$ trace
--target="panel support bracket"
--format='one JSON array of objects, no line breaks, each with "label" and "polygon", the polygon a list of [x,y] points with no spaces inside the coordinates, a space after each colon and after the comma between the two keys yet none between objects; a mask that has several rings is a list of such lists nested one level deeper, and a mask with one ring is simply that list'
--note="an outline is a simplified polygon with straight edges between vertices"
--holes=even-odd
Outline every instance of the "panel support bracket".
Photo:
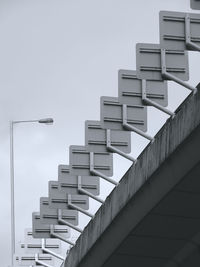
[{"label": "panel support bracket", "polygon": [[158,109],[173,117],[175,116],[175,113],[166,108],[151,100],[147,98],[147,92],[146,87],[147,89],[146,80],[143,79],[142,82],[142,99],[146,105],[147,104],[153,106]]},{"label": "panel support bracket", "polygon": [[190,16],[187,12],[185,18],[185,41],[186,45],[188,48],[192,48],[197,51],[200,51],[200,46],[191,41],[191,29],[190,22],[191,24]]},{"label": "panel support bracket", "polygon": [[152,143],[154,140],[154,138],[149,135],[144,133],[144,132],[133,126],[127,123],[127,105],[125,104],[123,104],[122,109],[123,109],[122,111],[123,121],[122,123],[124,128],[128,130],[132,131],[138,134],[151,141]]},{"label": "panel support bracket", "polygon": [[55,233],[54,230],[54,225],[50,225],[50,232],[51,236],[59,239],[73,246],[76,244],[72,242],[71,241],[66,239],[60,235]]},{"label": "panel support bracket", "polygon": [[132,157],[128,155],[120,150],[116,148],[111,145],[111,131],[110,129],[106,129],[106,146],[108,150],[108,151],[116,153],[124,157],[125,158],[134,162],[137,162],[135,161],[137,160]]},{"label": "panel support bracket", "polygon": [[42,239],[42,251],[51,255],[63,261],[65,260],[65,258],[58,254],[53,252],[53,251],[50,250],[45,247],[46,243],[46,240],[44,239]]},{"label": "panel support bracket", "polygon": [[54,267],[44,262],[39,260],[39,258],[38,254],[35,254],[35,260],[36,264],[41,265],[47,267]]},{"label": "panel support bracket", "polygon": [[173,75],[167,72],[166,61],[166,50],[162,48],[161,49],[161,72],[163,77],[173,81],[185,87],[193,92],[194,95],[197,91],[197,88],[194,87],[180,79]]},{"label": "panel support bracket", "polygon": [[118,185],[118,182],[114,181],[115,180],[111,179],[107,176],[100,172],[95,170],[94,167],[94,152],[90,152],[90,170],[91,174],[98,176],[111,183],[116,186]]},{"label": "panel support bracket", "polygon": [[94,215],[90,213],[76,205],[72,204],[71,195],[72,194],[68,194],[67,196],[68,202],[68,206],[72,208],[73,209],[77,210],[86,215],[92,218],[94,218]]},{"label": "panel support bracket", "polygon": [[91,193],[86,190],[82,188],[82,177],[80,176],[78,176],[78,191],[83,194],[87,195],[97,201],[103,204],[104,202],[101,198],[97,197]]},{"label": "panel support bracket", "polygon": [[70,223],[62,219],[62,210],[60,209],[58,209],[58,222],[71,228],[81,233],[84,231],[78,227],[77,227]]}]

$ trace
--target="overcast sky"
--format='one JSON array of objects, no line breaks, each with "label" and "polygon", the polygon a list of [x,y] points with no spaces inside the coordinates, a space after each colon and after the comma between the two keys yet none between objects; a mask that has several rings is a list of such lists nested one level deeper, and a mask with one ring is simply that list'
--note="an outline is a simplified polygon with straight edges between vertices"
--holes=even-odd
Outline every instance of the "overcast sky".
[{"label": "overcast sky", "polygon": [[[16,243],[23,241],[24,229],[31,226],[31,215],[33,211],[39,211],[39,197],[48,195],[48,180],[57,180],[57,168],[59,164],[68,164],[68,149],[70,145],[84,145],[84,120],[99,120],[100,108],[100,96],[117,96],[117,73],[119,69],[130,69],[135,70],[135,43],[159,43],[159,29],[158,18],[160,10],[169,10],[191,12],[188,0],[78,0],[0,0],[0,112],[0,175],[1,183],[0,206],[1,215],[0,224],[0,247],[1,265],[7,267],[10,262],[10,203],[9,148],[9,121],[54,117],[55,123],[51,126],[36,124],[24,124],[16,125],[14,129],[16,217]],[[188,94],[188,90],[169,82],[169,108],[173,110],[179,105]],[[167,116],[149,107],[148,122],[148,133],[154,135],[165,121]],[[198,53],[190,53],[190,83],[195,86],[199,81],[199,67],[200,57]],[[128,160],[115,156],[115,168],[114,179],[119,180],[131,164]],[[141,152],[148,142],[136,134],[132,134],[132,155],[137,157]],[[101,197],[105,198],[113,187],[102,181],[101,186]],[[95,201],[91,201],[91,211],[95,212],[98,207]],[[88,222],[85,216],[81,216],[81,227]]]}]

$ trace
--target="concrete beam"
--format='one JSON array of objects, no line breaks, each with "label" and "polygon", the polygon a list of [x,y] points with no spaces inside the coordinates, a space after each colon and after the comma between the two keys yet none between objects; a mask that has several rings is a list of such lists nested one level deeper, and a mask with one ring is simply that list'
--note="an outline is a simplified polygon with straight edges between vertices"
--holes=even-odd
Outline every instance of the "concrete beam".
[{"label": "concrete beam", "polygon": [[84,231],[77,241],[76,245],[72,248],[65,262],[65,267],[100,267],[109,257],[133,229],[151,210],[175,185],[200,159],[200,150],[198,150],[197,143],[199,146],[200,134],[200,91],[195,95],[190,95],[178,109],[174,119],[169,119],[156,136],[155,142],[147,147],[139,157],[136,165],[132,166],[124,176],[119,185],[109,196]]}]

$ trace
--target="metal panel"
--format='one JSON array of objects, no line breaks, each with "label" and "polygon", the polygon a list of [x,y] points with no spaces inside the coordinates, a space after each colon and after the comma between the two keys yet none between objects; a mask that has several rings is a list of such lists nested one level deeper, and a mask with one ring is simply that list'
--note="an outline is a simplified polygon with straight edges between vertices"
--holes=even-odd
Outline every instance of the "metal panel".
[{"label": "metal panel", "polygon": [[[104,152],[108,151],[107,146],[107,137],[106,130],[101,128],[101,122],[97,121],[86,121],[85,124],[85,141],[86,147],[88,151],[97,152]],[[131,151],[131,134],[130,132],[114,130],[112,131],[111,132],[111,145],[116,148],[126,153],[130,153]]]},{"label": "metal panel", "polygon": [[34,240],[34,241],[38,242],[38,240],[35,240],[33,237],[32,233],[32,229],[31,228],[27,228],[27,230],[26,228],[24,233],[25,239],[25,243],[26,243],[30,242]]},{"label": "metal panel", "polygon": [[58,192],[59,188],[59,187],[58,183],[59,185],[58,181],[49,181],[48,183],[49,193],[48,191],[50,197],[51,191],[52,193],[55,189],[55,192]]},{"label": "metal panel", "polygon": [[[119,102],[119,99],[115,97],[107,97],[103,96],[102,98],[101,96],[101,118],[102,128],[108,129],[119,130],[124,130],[123,125],[123,104]],[[143,131],[147,131],[147,109],[145,106],[131,105],[127,105],[127,123],[132,126],[137,128]]]},{"label": "metal panel", "polygon": [[[70,146],[70,173],[77,175],[86,176],[90,176],[91,172],[90,171],[90,152],[86,150],[87,149],[83,146]],[[112,176],[113,174],[113,157],[112,153],[102,152],[94,152],[94,170],[98,171],[107,176]]]},{"label": "metal panel", "polygon": [[78,189],[79,182],[77,181],[81,180],[81,184],[80,185],[83,190],[88,190],[86,191],[94,195],[99,195],[100,186],[99,182],[99,178],[95,176],[81,176],[81,179],[79,179],[77,175],[74,175],[70,173],[70,170],[69,165],[59,165],[58,170],[58,184],[59,190],[63,191],[64,192],[73,194],[77,194],[82,193]]},{"label": "metal panel", "polygon": [[[142,80],[138,79],[136,71],[130,70],[119,70],[118,75],[118,94],[119,102],[123,104],[132,105],[145,105],[145,101],[142,100]],[[165,81],[147,80],[146,83],[146,88],[147,98],[165,107],[166,106],[168,105],[168,97],[167,82]]]},{"label": "metal panel", "polygon": [[200,10],[200,0],[190,0],[190,5],[192,10],[193,9]]},{"label": "metal panel", "polygon": [[70,173],[69,165],[64,165],[62,164],[58,166],[58,181],[63,178],[63,179],[65,178],[67,179],[69,177]]},{"label": "metal panel", "polygon": [[189,22],[189,26],[190,30],[189,33],[191,41],[192,42],[200,46],[200,14],[192,14],[180,12],[162,11],[160,13],[160,42],[161,48],[177,50],[197,50],[194,48],[190,47],[186,45],[186,21],[188,18]]},{"label": "metal panel", "polygon": [[[40,218],[40,213],[36,212],[35,211],[32,215],[32,221],[33,237],[36,238],[54,238],[51,234],[51,226],[49,225],[42,224]],[[62,235],[62,237],[67,239],[68,238],[70,237],[70,228],[65,226],[60,225],[56,225],[55,227],[54,225],[54,233],[61,235]]]},{"label": "metal panel", "polygon": [[[42,197],[41,199],[40,197],[40,217],[41,223],[50,225],[52,224],[57,225],[61,224],[59,222],[58,209],[54,209],[49,207],[49,204],[46,204],[49,202],[47,198]],[[65,209],[67,210],[62,210],[62,212],[61,219],[62,219],[68,222],[73,225],[78,225],[78,211],[74,210],[69,210]]]},{"label": "metal panel", "polygon": [[[62,192],[58,189],[54,189],[50,191],[49,198],[49,207],[52,208],[66,210],[64,209],[69,209],[68,202],[69,204],[69,201],[68,196],[70,195],[63,192]],[[71,195],[71,203],[82,209],[86,210],[89,209],[89,197],[85,195]]]},{"label": "metal panel", "polygon": [[[35,266],[37,265],[35,261],[35,254],[26,254],[22,255],[15,255],[15,263],[20,266]],[[45,263],[45,264],[49,264],[51,266],[55,265],[54,264],[54,257],[52,255],[46,254],[38,254],[38,260],[39,260]]]},{"label": "metal panel", "polygon": [[[31,254],[32,253],[43,253],[42,246],[42,239],[37,239],[33,238],[32,233],[32,229],[26,229],[25,232],[25,240],[24,244],[21,244],[21,248],[24,248],[24,252],[27,253]],[[60,240],[54,239],[45,239],[45,248],[48,249],[49,249],[55,253],[60,253],[61,251],[61,244]]]},{"label": "metal panel", "polygon": [[[163,78],[161,72],[161,49],[159,44],[137,44],[136,47],[136,58],[137,72],[137,76],[139,79],[154,80],[162,80]],[[166,50],[166,71],[170,74],[177,78],[178,78],[183,81],[185,81],[189,79],[188,56],[188,52],[186,51]]]},{"label": "metal panel", "polygon": [[49,207],[50,204],[48,203],[50,202],[48,197],[41,197],[40,200],[40,214],[41,216],[41,212],[44,206],[45,208],[45,206],[48,207]]},{"label": "metal panel", "polygon": [[[78,189],[78,184],[79,180],[77,175],[69,175],[71,176],[66,179],[60,179],[59,184],[58,182],[59,190],[61,191],[68,194],[80,194],[79,190]],[[82,177],[81,178],[81,188],[88,191],[89,192],[94,195],[99,195],[100,191],[100,184],[99,177],[93,176],[84,176]]]},{"label": "metal panel", "polygon": [[[35,240],[27,243],[22,244],[24,245],[25,253],[34,253],[32,254],[39,253],[43,253],[42,245],[42,241],[40,239],[40,242],[37,242],[38,239],[32,239]],[[45,239],[45,248],[50,250],[56,253],[60,253],[61,252],[60,247],[60,245],[55,243],[55,240],[58,241],[55,239],[53,240],[49,239]]]}]

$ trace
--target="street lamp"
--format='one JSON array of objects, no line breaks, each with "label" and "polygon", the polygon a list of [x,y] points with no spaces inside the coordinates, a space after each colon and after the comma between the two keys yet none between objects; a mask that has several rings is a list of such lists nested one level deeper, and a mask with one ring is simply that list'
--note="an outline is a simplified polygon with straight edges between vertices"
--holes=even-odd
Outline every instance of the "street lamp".
[{"label": "street lamp", "polygon": [[14,124],[23,123],[35,123],[35,122],[44,124],[48,125],[53,124],[53,119],[51,118],[43,118],[45,119],[33,120],[24,120],[14,121],[10,121],[10,177],[11,195],[11,257],[12,267],[14,264],[13,260],[13,256],[15,253],[15,216],[14,197],[14,143],[13,132]]}]

